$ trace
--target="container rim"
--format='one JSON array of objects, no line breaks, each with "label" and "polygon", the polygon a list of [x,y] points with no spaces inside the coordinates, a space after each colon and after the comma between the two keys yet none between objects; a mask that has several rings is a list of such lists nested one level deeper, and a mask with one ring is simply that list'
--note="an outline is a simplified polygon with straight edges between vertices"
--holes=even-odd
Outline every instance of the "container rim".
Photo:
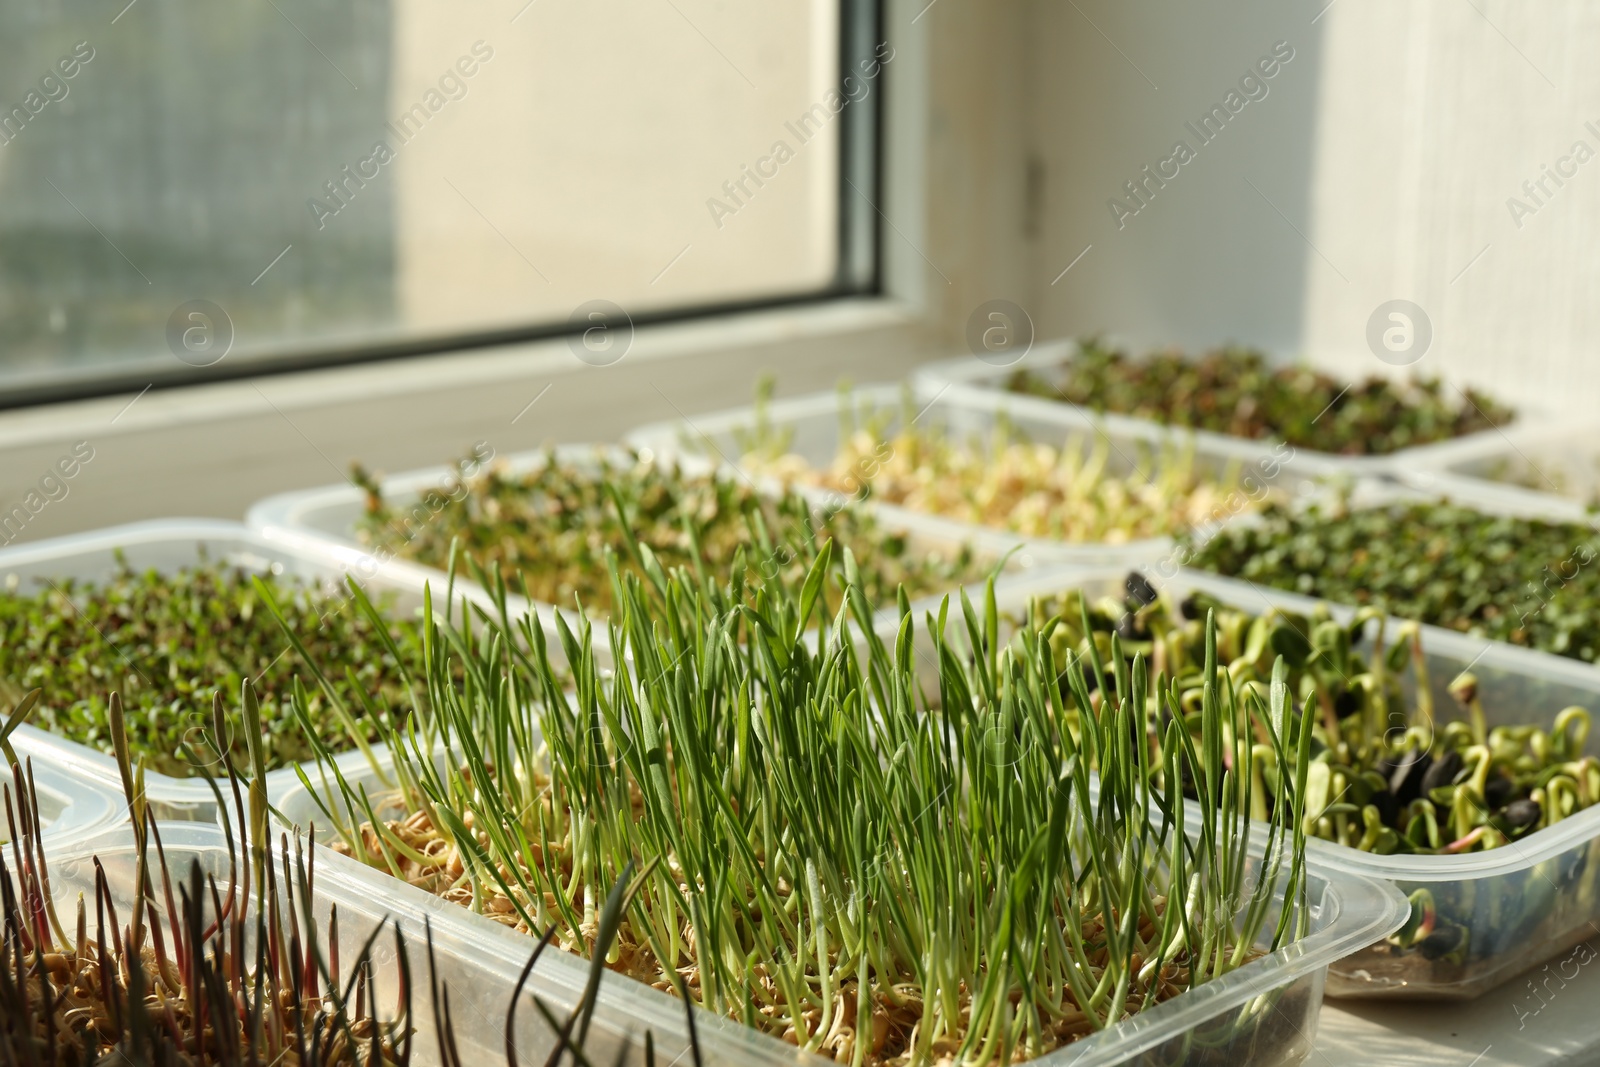
[{"label": "container rim", "polygon": [[[192,551],[198,545],[232,542],[272,563],[294,563],[331,580],[350,570],[349,554],[326,544],[308,540],[272,538],[239,522],[204,518],[165,518],[111,526],[0,549],[0,577],[13,567],[67,566],[76,558],[107,553],[122,548],[171,544]],[[23,722],[12,736],[18,752],[53,766],[110,796],[114,822],[126,816],[119,770],[111,754]],[[179,778],[151,770],[146,772],[146,794],[154,802],[197,812],[211,812],[216,798],[202,776]],[[361,580],[369,589],[420,594],[423,580],[438,580],[432,572],[418,574],[392,566]],[[294,765],[269,771],[264,780],[273,803],[299,782]],[[368,764],[358,746],[335,756],[342,770]],[[309,773],[317,768],[314,760],[300,763]],[[372,745],[376,757],[383,746]]]},{"label": "container rim", "polygon": [[[1146,562],[1170,554],[1176,541],[1168,535],[1123,542],[1072,542],[1013,533],[998,527],[962,521],[870,499],[863,503],[883,520],[967,541],[999,554],[1019,545],[1032,565]],[[778,487],[781,480],[767,474],[747,470],[716,443],[716,437],[753,422],[755,405],[742,405],[703,415],[654,421],[630,431],[623,439],[631,446],[680,463],[722,468],[761,486]],[[1064,435],[1125,436],[1153,446],[1189,445],[1224,462],[1262,461],[1267,454],[1252,441],[1241,451],[1237,439],[1218,436],[1215,442],[1141,420],[1125,420],[1118,416],[1063,414],[1063,406],[1044,403],[1043,407],[1016,406],[1016,413],[1047,424]],[[908,400],[918,411],[917,418],[936,407],[993,418],[1005,414],[1009,401],[998,403],[988,396],[953,388],[924,389],[903,383],[868,383],[850,387],[849,400],[866,408],[897,410]],[[837,419],[841,393],[833,390],[774,400],[765,404],[765,417],[779,426],[814,419]],[[834,506],[848,498],[836,489],[796,484],[793,488],[819,503]],[[689,436],[709,443],[716,456],[684,451],[683,437]],[[1306,470],[1313,477],[1329,471]]]},{"label": "container rim", "polygon": [[[915,372],[919,393],[947,386],[959,391],[1021,399],[1090,414],[1089,410],[1058,400],[1011,393],[998,383],[1014,371],[1054,369],[1070,361],[1078,349],[1078,341],[1066,337],[1035,346],[1015,363],[1001,367],[986,364],[970,355],[951,357],[924,365]],[[1490,449],[1503,438],[1507,426],[1521,428],[1544,423],[1553,413],[1540,408],[1518,405],[1513,423],[1433,443],[1413,446],[1378,456],[1350,456],[1296,446],[1296,454],[1329,469],[1324,473],[1391,473],[1413,464],[1441,464],[1451,462],[1464,446],[1472,456],[1480,449]],[[1103,417],[1124,420],[1167,431],[1184,431],[1219,446],[1227,442],[1271,445],[1276,438],[1251,439],[1210,431],[1173,427],[1140,417],[1108,414]]]},{"label": "container rim", "polygon": [[[1113,1064],[1173,1038],[1211,1018],[1267,992],[1314,973],[1399,929],[1410,916],[1409,900],[1390,882],[1363,872],[1344,869],[1331,858],[1308,852],[1306,864],[1312,904],[1323,908],[1321,926],[1295,942],[1252,961],[1226,975],[1091,1036],[1028,1062],[1053,1067],[1074,1063]],[[338,862],[382,879],[382,894],[394,905],[393,912],[413,914],[421,907],[432,911],[438,904],[455,910],[455,921],[489,939],[519,943],[528,937],[496,922],[342,855]],[[1265,854],[1264,824],[1250,825],[1249,855],[1259,858]],[[749,1030],[770,1042],[778,1039]],[[1193,836],[1198,832],[1186,827],[1184,832]]]},{"label": "container rim", "polygon": [[[314,894],[336,905],[342,914],[401,925],[407,936],[414,972],[422,963],[422,927],[426,921],[445,954],[456,956],[474,980],[494,983],[490,995],[507,997],[531,954],[535,939],[469,912],[461,906],[412,887],[319,844],[316,849]],[[687,1040],[681,1000],[655,992],[621,975],[606,972],[597,995],[595,1022],[621,1036],[637,1037],[645,1029],[679,1040]],[[713,1064],[750,1063],[763,1067],[828,1067],[833,1061],[809,1054],[704,1009],[696,1009],[695,1024]],[[559,951],[542,956],[527,992],[563,998],[567,1006],[575,1002],[587,982],[588,960]],[[186,855],[225,852],[228,834],[212,822],[159,822],[162,847],[170,859],[182,863]],[[126,824],[69,846],[52,849],[47,857],[51,865],[60,866],[134,854],[136,847]],[[267,846],[275,864],[284,862],[283,841],[275,834]],[[457,994],[483,995],[483,989],[462,989]],[[430,1048],[420,1062],[434,1062]],[[501,932],[499,936],[485,936],[486,928]],[[409,891],[392,897],[397,887]]]}]

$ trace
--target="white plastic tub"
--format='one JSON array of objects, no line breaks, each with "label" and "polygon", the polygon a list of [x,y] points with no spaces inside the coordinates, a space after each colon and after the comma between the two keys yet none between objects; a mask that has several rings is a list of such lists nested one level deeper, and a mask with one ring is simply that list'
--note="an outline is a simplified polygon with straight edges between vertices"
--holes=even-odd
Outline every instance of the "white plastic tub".
[{"label": "white plastic tub", "polygon": [[[370,592],[393,591],[395,612],[408,613],[421,606],[424,583],[434,579],[435,594],[442,602],[445,583],[430,572],[393,564],[369,570],[360,553],[317,544],[271,540],[237,523],[197,519],[173,519],[138,523],[26,544],[0,551],[0,583],[15,575],[20,593],[45,580],[106,581],[116,574],[118,550],[136,572],[152,568],[167,573],[199,563],[202,552],[209,563],[297,577],[335,591],[342,589],[345,572],[356,573]],[[113,756],[24,724],[13,737],[19,755],[38,757],[121,798],[121,779]],[[214,795],[204,779],[181,779],[149,772],[146,790],[160,817],[209,819],[214,811]],[[269,797],[274,800],[298,780],[294,769],[288,766],[266,774]],[[341,765],[352,767],[367,762],[358,748],[340,756]],[[237,693],[224,698],[236,702]],[[208,707],[196,710],[209,716]]]},{"label": "white plastic tub", "polygon": [[[1155,1007],[1109,1029],[1033,1061],[1043,1067],[1135,1065],[1139,1067],[1245,1067],[1301,1063],[1312,1049],[1329,964],[1399,928],[1410,911],[1403,897],[1388,883],[1313,859],[1310,868],[1311,931],[1306,938],[1252,962],[1225,977]],[[532,944],[530,937],[373,869],[361,868],[371,899],[383,899],[396,915],[455,913],[485,954],[512,955]],[[607,979],[627,1014],[643,1021],[678,1006],[676,1000],[623,976]],[[736,1030],[749,1049],[745,1062],[755,1064],[781,1062],[772,1057],[797,1056],[791,1046],[727,1020],[719,1020],[718,1034]],[[292,826],[327,823],[315,800],[301,788],[288,795],[278,809]],[[371,770],[359,770],[350,784],[372,788]],[[805,1063],[828,1063],[806,1055]],[[332,836],[319,829],[319,839]]]},{"label": "white plastic tub", "polygon": [[[1242,486],[1218,505],[1217,522],[1249,510],[1251,498],[1264,499],[1274,491],[1293,497],[1306,491],[1324,469],[1316,464],[1301,464],[1299,455],[1284,461],[1271,442],[1246,444],[1224,438],[1225,448],[1195,437],[1193,441],[1144,421],[1092,418],[1063,405],[1011,403],[1003,394],[983,398],[950,388],[916,395],[913,422],[952,438],[989,437],[1002,418],[1030,441],[1058,447],[1103,439],[1111,447],[1109,471],[1125,475],[1161,449],[1192,448],[1197,471]],[[1118,542],[1076,543],[1019,535],[1000,528],[972,524],[869,499],[852,505],[870,509],[883,521],[951,539],[967,541],[997,555],[1019,547],[1023,567],[1057,565],[1142,564],[1171,555],[1172,537],[1154,537]],[[757,425],[756,408],[747,406],[708,415],[644,426],[628,435],[628,443],[656,454],[694,462],[738,467],[739,451],[734,435]],[[834,459],[841,436],[840,396],[836,391],[769,403],[763,415],[773,430],[793,434],[788,448],[815,468],[826,468]],[[900,385],[859,386],[848,393],[852,407],[890,416],[884,432],[892,436],[903,420],[906,392]],[[836,490],[796,486],[822,504],[838,507],[845,498]],[[775,479],[739,468],[745,477],[773,486]]]},{"label": "white plastic tub", "polygon": [[[914,380],[918,396],[925,399],[940,394],[978,404],[1007,405],[1017,412],[1055,411],[1084,424],[1103,423],[1109,429],[1131,430],[1137,426],[1153,432],[1190,434],[1209,449],[1248,461],[1273,445],[1272,440],[1243,438],[1211,431],[1171,427],[1142,418],[1112,414],[1099,415],[1069,403],[1008,391],[1005,381],[1018,370],[1057,374],[1078,348],[1074,341],[1056,341],[1036,346],[1014,365],[996,366],[969,355],[929,364],[917,371]],[[1503,439],[1497,430],[1487,430],[1456,439],[1403,449],[1382,456],[1348,456],[1296,447],[1293,464],[1307,472],[1324,474],[1370,475],[1392,473],[1429,463],[1463,446],[1492,447]],[[1540,423],[1541,414],[1518,408],[1516,425]]]},{"label": "white plastic tub", "polygon": [[[1380,940],[1333,964],[1326,987],[1332,996],[1463,1000],[1474,997],[1594,936],[1600,925],[1600,805],[1495,850],[1452,856],[1378,855],[1315,839],[1310,851],[1337,869],[1388,880],[1408,895],[1422,887],[1433,893],[1441,915],[1467,931],[1469,951],[1463,964],[1430,960],[1417,948],[1401,951]],[[1561,709],[1576,703],[1600,715],[1600,673],[1582,663],[1425,625],[1421,638],[1438,710],[1457,706],[1446,690],[1450,681],[1470,665],[1491,727],[1520,722],[1548,727]],[[1181,598],[1200,590],[1229,605],[1257,614],[1275,610],[1307,615],[1321,604],[1337,619],[1350,621],[1354,608],[1186,570],[1167,578],[1151,573],[1146,576],[1161,593]],[[1022,612],[1029,599],[1081,588],[1092,596],[1122,596],[1125,570],[1102,568],[1037,575],[1027,583],[1016,583],[998,597],[1002,612]],[[1587,752],[1600,755],[1600,736],[1590,735]]]}]

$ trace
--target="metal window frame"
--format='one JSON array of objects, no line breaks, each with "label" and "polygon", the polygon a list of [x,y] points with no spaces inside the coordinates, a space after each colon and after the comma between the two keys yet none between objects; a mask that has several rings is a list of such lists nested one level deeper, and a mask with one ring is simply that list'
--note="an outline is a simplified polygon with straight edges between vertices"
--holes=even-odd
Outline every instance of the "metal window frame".
[{"label": "metal window frame", "polygon": [[[202,368],[181,366],[155,370],[144,364],[125,369],[114,366],[74,369],[66,364],[59,378],[0,386],[0,410],[72,401],[150,389],[156,390],[425,356],[568,336],[578,330],[566,322],[542,322],[507,328],[424,336],[384,338],[353,344],[315,344]],[[758,310],[828,302],[843,298],[882,295],[883,279],[883,71],[866,80],[868,94],[840,110],[836,134],[839,140],[837,264],[833,279],[820,289],[734,301],[701,303],[657,310],[632,318],[635,326],[679,322]],[[861,78],[861,66],[885,39],[884,0],[838,0],[840,30],[838,76]]]}]

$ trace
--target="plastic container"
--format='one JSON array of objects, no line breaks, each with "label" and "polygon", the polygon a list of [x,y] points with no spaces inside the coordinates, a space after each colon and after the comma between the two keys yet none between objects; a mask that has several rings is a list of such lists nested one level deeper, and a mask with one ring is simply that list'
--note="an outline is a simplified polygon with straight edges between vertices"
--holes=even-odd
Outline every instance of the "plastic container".
[{"label": "plastic container", "polygon": [[[1242,1067],[1299,1063],[1309,1054],[1314,1040],[1327,969],[1336,960],[1395,931],[1410,913],[1404,897],[1388,883],[1313,858],[1310,862],[1311,933],[1295,944],[1263,956],[1221,979],[1168,1001],[1102,1032],[1030,1062],[1044,1067],[1134,1065],[1141,1067]],[[453,909],[487,951],[515,956],[516,947],[531,944],[529,937],[378,871],[362,867],[370,898],[387,900],[396,914]],[[618,975],[613,981],[629,1015],[646,1020],[676,1002],[651,988]],[[302,787],[285,798],[278,811],[293,826],[326,825],[316,801]],[[722,1019],[719,1026],[740,1031],[752,1047],[773,1045],[772,1055],[795,1055],[790,1046]],[[350,785],[374,787],[370,770],[359,770]],[[776,1062],[751,1053],[750,1064]]]},{"label": "plastic container", "polygon": [[[132,569],[171,572],[197,563],[203,551],[209,562],[295,577],[341,590],[345,571],[356,572],[370,592],[393,591],[397,613],[421,607],[423,584],[433,578],[442,597],[444,583],[430,572],[394,565],[367,570],[359,553],[315,544],[271,540],[237,523],[199,519],[173,519],[137,523],[0,549],[0,582],[16,576],[23,591],[36,581],[109,580],[117,572],[116,552],[120,549]],[[19,755],[34,755],[111,793],[121,807],[121,779],[113,756],[24,724],[12,736]],[[181,779],[147,772],[147,794],[160,818],[210,819],[215,808],[213,791],[203,779]],[[299,783],[293,767],[270,771],[265,778],[270,799],[275,800],[289,785]],[[352,768],[367,761],[358,748],[340,756],[341,766]]]},{"label": "plastic container", "polygon": [[[18,755],[25,765],[30,762],[41,823],[41,841],[47,849],[54,850],[70,847],[91,838],[122,821],[125,812],[122,798],[97,782],[84,779],[58,764],[46,753],[31,751],[18,744]],[[4,817],[6,810],[17,810],[13,780],[9,772],[0,777],[0,844],[9,844],[9,826]]]},{"label": "plastic container", "polygon": [[[1595,935],[1600,926],[1600,806],[1594,806],[1522,839],[1485,852],[1452,856],[1381,856],[1314,838],[1309,850],[1337,869],[1392,881],[1406,896],[1424,887],[1434,896],[1441,915],[1466,929],[1469,951],[1463,963],[1427,959],[1416,947],[1404,952],[1380,941],[1336,962],[1330,970],[1326,991],[1333,996],[1459,1000],[1475,997]],[[1600,673],[1583,663],[1424,625],[1421,640],[1428,663],[1436,709],[1456,708],[1447,684],[1468,666],[1476,676],[1490,727],[1529,722],[1548,728],[1561,709],[1576,704],[1600,714]],[[1352,608],[1201,573],[1184,571],[1172,576],[1146,575],[1157,590],[1180,598],[1200,590],[1227,604],[1257,614],[1273,609],[1305,615],[1321,605],[1345,622],[1355,614]],[[1036,575],[996,595],[1001,611],[1021,612],[1030,597],[1081,588],[1091,595],[1122,596],[1125,571],[1103,568]],[[1600,755],[1600,736],[1591,735],[1586,752]]]},{"label": "plastic container", "polygon": [[[356,550],[357,555],[379,565],[374,553],[362,545],[358,530],[365,513],[366,492],[348,482],[272,495],[251,506],[245,520],[249,527],[267,537]],[[431,522],[443,505],[438,500],[449,495],[459,484],[462,472],[454,465],[440,465],[384,476],[380,486],[385,502],[396,512],[405,513],[414,526]],[[627,462],[625,450],[594,445],[565,445],[554,449],[558,461],[596,469],[604,459]],[[492,463],[504,463],[509,473],[517,475],[541,469],[547,461],[547,450],[535,450],[492,459]],[[436,569],[393,558],[384,565],[398,566],[434,577],[444,573]]]},{"label": "plastic container", "polygon": [[1591,506],[1600,505],[1600,434],[1591,423],[1568,418],[1527,421],[1507,427],[1503,434],[1478,435],[1442,446],[1396,472],[1402,481],[1423,491],[1453,493],[1491,492],[1503,500],[1583,520]]},{"label": "plastic container", "polygon": [[[353,484],[340,484],[280,494],[264,499],[248,509],[247,524],[273,541],[353,554],[379,566],[371,551],[360,546],[359,523],[365,512],[365,493]],[[380,485],[384,498],[397,511],[413,510],[414,521],[425,522],[438,510],[427,507],[428,492],[447,493],[460,472],[449,466],[438,466],[385,477]],[[887,533],[907,533],[916,549],[955,552],[964,543],[973,544],[980,554],[998,557],[1012,545],[977,544],[962,536],[963,529],[933,528],[914,522],[905,522],[886,516],[881,525]],[[556,448],[557,461],[595,469],[606,459],[621,463],[633,462],[628,450],[612,446],[569,445]],[[547,461],[547,450],[511,454],[498,460],[513,477],[540,469]],[[577,628],[576,612],[510,595],[507,602],[513,616],[531,608],[548,621],[560,612]],[[431,579],[438,589],[446,577],[443,571],[418,564],[391,559],[381,565],[402,570],[415,581]],[[476,589],[463,568],[458,569],[456,586]],[[684,468],[693,472],[708,470],[710,465],[689,461]],[[774,494],[779,487],[768,481],[763,490]],[[1007,568],[1018,571],[1028,564],[1018,561]],[[659,452],[660,458],[670,461],[673,457]]]},{"label": "plastic container", "polygon": [[[1111,447],[1108,469],[1114,474],[1126,474],[1157,448],[1188,447],[1191,442],[1172,431],[1141,420],[1094,419],[1064,405],[1011,403],[1003,394],[981,396],[951,388],[917,395],[913,422],[953,438],[990,435],[1002,415],[1030,441],[1058,446],[1103,437]],[[1022,567],[1057,565],[1144,564],[1169,556],[1174,543],[1170,537],[1154,537],[1118,543],[1072,543],[1046,538],[1029,538],[995,527],[972,524],[869,499],[858,506],[869,508],[885,522],[954,540],[964,540],[999,555],[1020,545]],[[1195,466],[1205,475],[1251,485],[1218,504],[1217,520],[1247,509],[1252,492],[1259,499],[1275,488],[1294,496],[1306,491],[1319,470],[1275,457],[1272,442],[1242,447],[1234,439],[1222,439],[1227,448],[1196,438],[1192,441]],[[629,444],[688,462],[736,464],[739,451],[733,435],[756,424],[755,408],[748,406],[688,420],[647,425],[627,435]],[[840,396],[836,391],[769,403],[764,414],[773,429],[791,433],[790,450],[818,468],[833,461],[840,438]],[[902,385],[857,386],[849,395],[854,408],[890,414],[885,433],[894,433],[900,424],[907,395]],[[797,485],[817,502],[837,507],[845,497],[835,490]],[[744,470],[744,477],[773,486],[776,480]]]},{"label": "plastic container", "polygon": [[[423,1067],[441,1064],[429,995],[424,919],[431,923],[439,982],[448,990],[461,1063],[505,1065],[505,1023],[512,992],[535,944],[531,938],[488,935],[461,907],[402,886],[329,850],[317,849],[314,863],[314,913],[325,945],[330,908],[337,907],[339,956],[346,974],[364,943],[381,920],[397,922],[404,933],[413,980],[413,1063]],[[608,974],[601,984],[586,1052],[595,1063],[643,1064],[640,1045],[645,1030],[653,1032],[659,1064],[691,1062],[682,1003]],[[137,856],[127,828],[49,855],[51,882],[63,920],[69,927],[79,894],[91,901],[90,926],[93,930],[94,856],[100,859],[122,921],[130,914]],[[528,997],[539,996],[560,1020],[576,1005],[587,981],[587,962],[564,952],[545,952],[529,978],[516,1017],[516,1045],[521,1064],[542,1064],[554,1047],[553,1032]],[[769,1067],[820,1062],[790,1047],[703,1012],[695,1020],[705,1063],[725,1067],[748,1064]],[[219,827],[196,823],[164,823],[159,832],[175,884],[197,863],[226,892],[230,864],[224,836]],[[373,949],[379,1004],[385,1019],[391,1016],[399,994],[393,930],[380,934]],[[632,1047],[625,1060],[615,1058],[624,1043]]]},{"label": "plastic container", "polygon": [[[1129,430],[1138,426],[1159,433],[1189,433],[1208,449],[1249,462],[1274,446],[1271,440],[1244,438],[1212,431],[1171,427],[1146,419],[1108,413],[1102,416],[1067,402],[1011,392],[1004,387],[1008,377],[1020,370],[1056,374],[1077,350],[1075,341],[1056,341],[1034,347],[1017,362],[1003,366],[992,365],[970,355],[937,362],[920,369],[913,378],[919,399],[940,395],[980,404],[1006,404],[1015,412],[1065,411],[1084,425],[1103,422],[1108,429]],[[1349,456],[1295,447],[1291,466],[1309,474],[1379,475],[1397,472],[1450,455],[1452,450],[1464,445],[1490,447],[1504,440],[1499,430],[1488,430],[1447,441],[1407,448],[1381,456]],[[1542,422],[1539,413],[1519,408],[1517,425]]]},{"label": "plastic container", "polygon": [[[1347,493],[1350,510],[1378,508],[1396,504],[1437,502],[1441,500],[1491,516],[1503,516],[1559,524],[1576,524],[1598,530],[1597,517],[1587,512],[1580,503],[1545,494],[1517,491],[1478,479],[1448,478],[1425,472],[1414,472],[1400,477],[1364,478],[1324,486],[1297,498],[1291,506],[1302,509],[1316,502],[1331,505],[1339,493]],[[1600,676],[1599,665],[1577,658],[1506,644],[1521,653],[1547,659]],[[1542,574],[1530,570],[1525,588],[1508,593],[1510,611],[1527,604],[1539,588],[1535,583]],[[1212,538],[1226,529],[1261,521],[1257,513],[1236,515],[1208,532]],[[1228,575],[1218,575],[1275,593],[1286,592],[1278,587]],[[1162,575],[1174,574],[1179,558],[1177,554],[1158,569]],[[1471,641],[1482,643],[1489,639],[1457,634]],[[1456,633],[1442,627],[1440,633]],[[1550,670],[1564,669],[1553,665]]]}]

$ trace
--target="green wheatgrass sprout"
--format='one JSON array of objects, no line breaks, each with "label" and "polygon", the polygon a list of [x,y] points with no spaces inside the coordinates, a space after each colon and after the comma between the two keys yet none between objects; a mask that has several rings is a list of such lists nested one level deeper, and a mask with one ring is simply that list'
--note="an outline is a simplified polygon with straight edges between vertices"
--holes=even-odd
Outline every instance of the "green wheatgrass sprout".
[{"label": "green wheatgrass sprout", "polygon": [[[918,682],[917,624],[902,591],[898,635],[887,644],[870,629],[874,613],[848,552],[841,571],[827,544],[797,591],[781,582],[745,586],[741,565],[718,591],[647,561],[638,574],[614,567],[610,645],[627,650],[614,675],[598,670],[593,625],[556,623],[572,685],[560,681],[544,631],[528,618],[509,634],[487,613],[460,627],[425,613],[427,705],[435,711],[391,735],[396,792],[372,797],[324,756],[318,801],[344,852],[529,933],[554,927],[561,948],[588,954],[608,887],[635,859],[645,866],[608,965],[665,991],[686,979],[685,994],[710,1009],[849,1064],[997,1064],[1035,1057],[1206,983],[1305,934],[1309,923],[1303,829],[1304,775],[1237,776],[1259,739],[1224,735],[1243,701],[1259,714],[1278,766],[1306,768],[1311,735],[1294,721],[1285,684],[1246,693],[1211,671],[1198,740],[1172,725],[1159,752],[1141,743],[1149,694],[1170,709],[1179,696],[1113,643],[1111,662],[1071,660],[1064,694],[1045,631],[1001,648],[992,582],[981,614],[962,596],[959,620],[927,617],[938,696]],[[1186,1037],[1241,1060],[1297,1038],[1274,1020],[1285,1007],[1270,993],[1226,1020],[1226,1032]],[[1089,687],[1106,692],[1108,669],[1129,698],[1097,710]],[[1265,790],[1273,821],[1252,831],[1246,818]],[[820,610],[830,581],[846,605],[833,618]],[[1193,800],[1152,785],[1181,778],[1193,784]]]},{"label": "green wheatgrass sprout", "polygon": [[1077,353],[1054,369],[1019,369],[1006,380],[1008,390],[1114,413],[1253,439],[1279,439],[1297,447],[1348,455],[1377,455],[1488,430],[1512,421],[1514,410],[1469,387],[1453,396],[1439,379],[1414,377],[1404,383],[1378,376],[1347,383],[1303,365],[1273,366],[1261,352],[1231,345],[1193,357],[1176,350],[1158,351],[1139,359],[1090,337],[1079,342]]},{"label": "green wheatgrass sprout", "polygon": [[741,550],[755,576],[784,575],[794,581],[805,574],[822,540],[836,538],[856,552],[868,594],[887,601],[902,584],[916,597],[978,579],[986,569],[967,548],[931,551],[850,508],[818,511],[794,492],[765,497],[744,480],[719,474],[689,474],[631,452],[626,460],[603,458],[592,464],[563,461],[551,450],[544,464],[524,474],[512,474],[502,462],[465,479],[465,493],[438,496],[439,510],[429,521],[413,525],[383,499],[377,480],[358,466],[353,478],[367,490],[367,505],[358,533],[365,543],[443,570],[456,550],[481,567],[497,567],[530,599],[569,608],[579,604],[597,618],[614,610],[605,559],[610,552],[624,559],[624,569],[636,573],[645,548],[665,567],[691,566],[708,574],[722,574]]},{"label": "green wheatgrass sprout", "polygon": [[[848,388],[840,390],[841,438],[833,461],[821,468],[789,450],[789,435],[774,431],[764,409],[770,384],[762,383],[754,426],[736,435],[744,467],[789,483],[818,486],[850,496],[866,497],[940,517],[1006,530],[1023,536],[1073,542],[1120,543],[1175,534],[1232,511],[1243,496],[1231,488],[1239,480],[1234,473],[1213,481],[1197,469],[1192,443],[1172,442],[1155,449],[1144,446],[1114,447],[1106,435],[1070,439],[1059,447],[1030,441],[1002,416],[988,435],[958,436],[921,421],[909,399],[900,413],[898,429],[889,430],[894,411],[856,412]],[[1128,462],[1136,467],[1119,473],[1116,466]]]},{"label": "green wheatgrass sprout", "polygon": [[[357,693],[397,710],[406,702],[397,659],[420,654],[396,628],[396,645],[373,619],[354,610],[348,598],[287,575],[252,572],[204,560],[169,574],[134,570],[122,560],[119,571],[104,583],[66,579],[25,590],[15,578],[0,593],[0,705],[13,704],[33,688],[41,691],[28,722],[75,742],[110,752],[107,694],[118,692],[126,709],[130,749],[154,771],[182,778],[204,772],[212,693],[234,691],[249,677],[263,695],[266,764],[272,770],[312,756],[285,698],[290,679],[307,668],[284,634],[287,627],[318,661],[338,664],[335,688],[351,706],[361,706]],[[334,706],[318,692],[308,710],[321,728],[338,733],[347,728]],[[244,756],[245,742],[230,715],[227,751],[236,762]],[[377,736],[377,725],[367,722],[357,734],[364,742]]]}]

